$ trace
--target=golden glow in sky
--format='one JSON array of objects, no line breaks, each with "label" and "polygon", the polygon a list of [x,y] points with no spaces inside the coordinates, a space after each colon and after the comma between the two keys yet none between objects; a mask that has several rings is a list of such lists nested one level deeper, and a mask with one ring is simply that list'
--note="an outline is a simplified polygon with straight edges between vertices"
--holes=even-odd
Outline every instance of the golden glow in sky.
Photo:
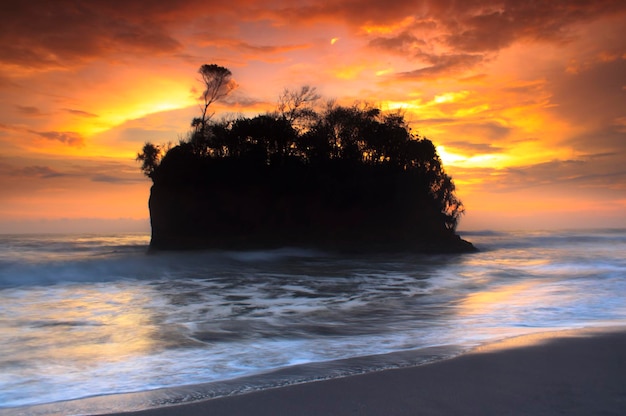
[{"label": "golden glow in sky", "polygon": [[274,1],[261,4],[242,0],[221,4],[194,1],[83,2],[35,0],[7,7],[0,33],[0,175],[0,232],[26,229],[37,221],[134,220],[147,224],[150,181],[142,176],[134,159],[144,142],[175,143],[187,134],[191,119],[198,114],[197,100],[201,93],[196,70],[205,62],[229,67],[240,88],[213,108],[216,116],[253,115],[272,110],[282,89],[312,84],[325,98],[348,104],[363,100],[387,110],[404,112],[415,133],[432,139],[468,210],[460,228],[543,228],[626,225],[626,35],[626,3],[618,0],[595,1],[499,2],[484,0],[467,4],[447,0],[335,2],[331,3]]}]

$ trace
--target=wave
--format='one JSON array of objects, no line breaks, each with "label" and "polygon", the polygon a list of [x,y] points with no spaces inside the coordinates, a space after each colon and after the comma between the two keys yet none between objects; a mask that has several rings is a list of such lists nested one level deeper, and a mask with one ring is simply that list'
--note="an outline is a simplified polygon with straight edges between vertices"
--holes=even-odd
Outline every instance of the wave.
[{"label": "wave", "polygon": [[[232,381],[233,390],[245,388],[236,377],[259,374],[308,362],[312,377],[323,372],[316,363],[445,345],[465,347],[486,340],[540,330],[626,322],[626,258],[626,233],[600,231],[592,233],[485,233],[472,236],[486,250],[466,256],[436,256],[389,253],[360,255],[289,248],[271,250],[168,252],[146,255],[147,237],[91,236],[75,242],[72,237],[0,238],[0,242],[15,254],[0,259],[0,316],[0,330],[11,342],[0,343],[0,402],[14,406],[73,399],[88,395],[143,391],[192,383]],[[370,363],[361,368],[369,372],[377,366]],[[210,389],[190,394],[213,394]],[[87,249],[72,250],[71,243]]]},{"label": "wave", "polygon": [[149,253],[146,236],[73,236],[17,236],[13,237],[4,236],[0,237],[0,287],[107,282],[130,279],[166,279],[181,276],[207,276],[207,270],[215,270],[223,274],[247,267],[253,267],[263,264],[270,267],[274,264],[287,264],[291,261],[324,258],[328,258],[332,255],[318,250],[289,247],[266,250],[244,250],[240,251],[214,250],[207,250]]}]

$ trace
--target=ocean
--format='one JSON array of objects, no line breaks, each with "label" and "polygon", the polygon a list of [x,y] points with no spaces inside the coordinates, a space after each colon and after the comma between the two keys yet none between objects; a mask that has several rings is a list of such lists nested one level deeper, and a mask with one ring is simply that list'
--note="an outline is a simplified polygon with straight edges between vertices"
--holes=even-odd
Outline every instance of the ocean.
[{"label": "ocean", "polygon": [[480,252],[458,255],[428,255],[409,253],[342,253],[310,249],[286,248],[263,251],[206,251],[147,254],[149,236],[141,234],[82,235],[0,235],[0,415],[90,414],[143,409],[279,386],[430,362],[456,356],[481,344],[523,334],[574,328],[622,326],[626,324],[626,229],[529,232],[461,232]]}]

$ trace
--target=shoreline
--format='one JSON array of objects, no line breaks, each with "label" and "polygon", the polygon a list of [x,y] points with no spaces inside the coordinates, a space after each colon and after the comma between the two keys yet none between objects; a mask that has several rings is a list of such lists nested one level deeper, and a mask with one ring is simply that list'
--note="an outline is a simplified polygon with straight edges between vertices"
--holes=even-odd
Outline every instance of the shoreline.
[{"label": "shoreline", "polygon": [[[390,363],[396,360],[395,365],[365,373],[357,371],[361,362],[373,357],[359,357],[342,361],[354,361],[356,371],[329,378],[323,378],[324,372],[338,368],[324,363],[284,368],[269,374],[289,381],[266,388],[244,383],[239,379],[220,383],[227,388],[239,383],[240,388],[221,394],[201,389],[204,384],[161,389],[146,392],[99,396],[77,400],[16,408],[0,409],[0,415],[45,415],[60,414],[148,416],[191,415],[262,415],[285,414],[312,415],[324,414],[343,415],[388,415],[509,414],[624,414],[626,410],[626,327],[612,326],[532,333],[489,342],[468,350],[452,346],[431,347],[422,350],[385,354],[377,358]],[[310,372],[322,375],[319,380],[311,379]]]},{"label": "shoreline", "polygon": [[218,415],[266,415],[285,414],[312,415],[381,415],[450,415],[553,414],[584,415],[593,414],[620,415],[626,413],[626,327],[571,330],[525,335],[486,344],[456,357],[414,367],[392,369],[326,380],[298,384],[178,405],[134,412],[114,413],[119,416]]}]

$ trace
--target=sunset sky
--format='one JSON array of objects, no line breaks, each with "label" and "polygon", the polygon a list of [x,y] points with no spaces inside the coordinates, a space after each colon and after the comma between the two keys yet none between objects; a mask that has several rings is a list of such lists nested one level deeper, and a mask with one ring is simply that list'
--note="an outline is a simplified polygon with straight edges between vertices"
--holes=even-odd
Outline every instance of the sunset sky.
[{"label": "sunset sky", "polygon": [[256,115],[273,109],[281,90],[311,84],[325,97],[348,105],[359,99],[389,109],[402,109],[416,131],[434,141],[467,209],[459,229],[530,229],[626,226],[626,4],[623,0],[467,1],[439,0],[280,1],[144,0],[41,1],[4,0],[0,6],[0,232],[149,230],[147,201],[151,182],[142,175],[134,159],[144,142],[176,142],[187,134],[191,119],[199,114],[197,100],[201,92],[197,70],[204,62],[229,67],[239,88],[214,109],[217,117],[226,114]]}]

